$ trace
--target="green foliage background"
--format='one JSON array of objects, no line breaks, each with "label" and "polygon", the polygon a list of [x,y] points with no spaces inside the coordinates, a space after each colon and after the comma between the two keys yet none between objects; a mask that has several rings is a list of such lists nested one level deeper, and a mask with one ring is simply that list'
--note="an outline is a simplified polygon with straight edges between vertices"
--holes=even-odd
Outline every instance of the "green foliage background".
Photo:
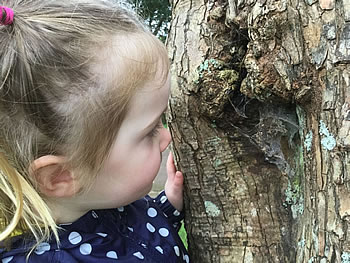
[{"label": "green foliage background", "polygon": [[153,34],[157,36],[164,42],[168,33],[168,30],[171,17],[171,7],[169,1],[165,0],[128,0],[128,1],[132,7],[140,16],[144,18],[146,22],[152,30]]}]

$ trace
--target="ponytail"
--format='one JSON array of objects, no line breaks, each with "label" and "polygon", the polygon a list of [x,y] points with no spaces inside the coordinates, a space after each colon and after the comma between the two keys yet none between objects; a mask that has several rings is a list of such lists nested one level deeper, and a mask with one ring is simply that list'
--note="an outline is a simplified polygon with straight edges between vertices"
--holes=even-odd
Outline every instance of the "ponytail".
[{"label": "ponytail", "polygon": [[[1,229],[0,237],[0,241],[4,240],[7,237],[15,230],[21,218],[23,210],[23,196],[22,189],[19,177],[16,171],[9,163],[5,157],[4,154],[0,153],[0,195],[6,197],[1,199],[6,199],[11,202],[9,203],[4,200],[1,200],[0,206],[0,210],[2,214],[0,223]],[[15,205],[15,212],[12,218],[8,216],[10,206]]]},{"label": "ponytail", "polygon": [[29,231],[36,238],[36,245],[42,242],[50,239],[52,232],[58,244],[59,242],[57,227],[49,209],[45,202],[36,191],[15,168],[13,168],[3,153],[0,153],[0,214],[0,227],[1,231],[0,236],[0,241],[7,240],[5,239],[14,234],[25,233]]}]

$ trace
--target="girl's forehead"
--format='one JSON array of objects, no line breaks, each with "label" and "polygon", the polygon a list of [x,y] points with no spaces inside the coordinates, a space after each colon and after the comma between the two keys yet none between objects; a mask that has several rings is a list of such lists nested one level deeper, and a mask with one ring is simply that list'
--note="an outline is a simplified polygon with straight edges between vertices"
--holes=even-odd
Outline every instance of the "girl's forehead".
[{"label": "girl's forehead", "polygon": [[96,56],[93,60],[92,70],[98,75],[105,86],[114,86],[118,85],[129,86],[137,86],[141,88],[143,83],[155,80],[159,80],[161,84],[167,80],[169,69],[169,59],[164,44],[151,34],[145,32],[143,33],[138,33],[112,36],[109,40],[105,41],[103,48],[99,47],[100,51],[98,51]]},{"label": "girl's forehead", "polygon": [[135,93],[130,102],[129,110],[126,116],[132,119],[139,118],[139,116],[145,119],[144,121],[149,123],[150,122],[157,119],[164,111],[167,107],[170,93],[170,78],[168,77],[166,81],[160,86],[158,80],[151,81],[147,83]]},{"label": "girl's forehead", "polygon": [[[165,108],[167,104],[170,94],[170,80],[169,75],[165,81],[160,81],[159,78],[155,78],[146,83],[136,91],[133,97],[132,101],[136,102],[137,103],[142,102],[142,104],[148,104],[149,107],[153,103],[161,105],[161,108]],[[148,99],[149,103],[145,103]]]},{"label": "girl's forehead", "polygon": [[169,61],[166,49],[163,44],[152,35],[144,34],[134,35],[130,38],[124,37],[115,37],[106,44],[99,54],[94,58],[93,73],[96,76],[97,92],[101,94],[103,99],[108,101],[109,109],[116,112],[120,111],[120,108],[125,107],[123,122],[131,116],[138,118],[148,109],[152,110],[152,117],[161,114],[167,106],[170,91],[169,68]]}]

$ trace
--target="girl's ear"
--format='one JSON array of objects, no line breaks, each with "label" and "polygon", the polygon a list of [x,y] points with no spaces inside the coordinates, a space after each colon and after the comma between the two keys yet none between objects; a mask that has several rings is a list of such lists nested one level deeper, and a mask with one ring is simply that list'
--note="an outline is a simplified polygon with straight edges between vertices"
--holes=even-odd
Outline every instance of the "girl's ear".
[{"label": "girl's ear", "polygon": [[73,176],[73,172],[66,166],[65,158],[61,156],[47,155],[39,158],[33,161],[30,167],[30,173],[34,178],[37,183],[40,192],[47,197],[54,197],[59,198],[70,197],[74,195],[78,192],[80,188],[77,183]]}]

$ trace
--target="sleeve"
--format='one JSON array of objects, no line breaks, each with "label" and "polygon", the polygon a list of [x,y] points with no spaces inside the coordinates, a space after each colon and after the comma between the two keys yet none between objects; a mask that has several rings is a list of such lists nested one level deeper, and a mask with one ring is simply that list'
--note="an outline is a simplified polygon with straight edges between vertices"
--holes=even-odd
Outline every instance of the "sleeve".
[{"label": "sleeve", "polygon": [[176,210],[167,198],[164,190],[159,195],[155,198],[154,199],[148,196],[147,197],[148,199],[153,201],[163,212],[175,229],[178,230],[181,226],[181,222],[184,218],[184,210],[180,211]]}]

